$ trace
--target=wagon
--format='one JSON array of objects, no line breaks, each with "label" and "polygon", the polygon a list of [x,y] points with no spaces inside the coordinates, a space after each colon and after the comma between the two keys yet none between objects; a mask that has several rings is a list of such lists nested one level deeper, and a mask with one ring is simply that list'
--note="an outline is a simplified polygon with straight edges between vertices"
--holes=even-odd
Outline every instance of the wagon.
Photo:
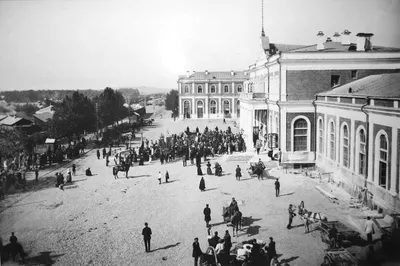
[{"label": "wagon", "polygon": [[359,263],[358,259],[353,256],[350,252],[343,248],[338,248],[340,249],[329,249],[325,250],[325,254],[324,261],[322,265],[325,266],[355,266],[359,265]]},{"label": "wagon", "polygon": [[339,247],[348,247],[354,245],[363,244],[364,240],[361,238],[360,233],[353,230],[344,224],[338,221],[330,221],[328,222],[322,221],[317,225],[316,229],[320,230],[321,236],[321,240],[327,244],[329,247],[330,243],[329,236],[329,231],[332,227],[334,224],[338,232],[338,239],[337,243]]},{"label": "wagon", "polygon": [[218,261],[217,254],[216,256],[215,249],[211,246],[209,246],[206,251],[200,258],[200,266],[221,266],[221,265]]}]

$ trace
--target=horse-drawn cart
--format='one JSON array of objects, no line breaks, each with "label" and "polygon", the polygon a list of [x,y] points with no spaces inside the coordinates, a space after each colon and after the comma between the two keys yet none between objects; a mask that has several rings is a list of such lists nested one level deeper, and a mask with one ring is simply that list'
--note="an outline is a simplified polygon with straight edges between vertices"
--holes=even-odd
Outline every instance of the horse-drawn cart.
[{"label": "horse-drawn cart", "polygon": [[354,244],[361,244],[363,243],[359,243],[363,241],[361,237],[360,238],[360,233],[353,230],[344,224],[338,221],[321,221],[318,225],[317,223],[316,229],[320,231],[321,235],[321,240],[329,246],[330,245],[329,232],[329,231],[334,225],[338,232],[337,246],[342,248],[343,247],[349,247],[353,245]]},{"label": "horse-drawn cart", "polygon": [[329,249],[325,250],[325,254],[324,261],[322,265],[325,266],[355,266],[359,265],[359,261],[349,252],[345,249],[344,248],[340,248],[338,249]]}]

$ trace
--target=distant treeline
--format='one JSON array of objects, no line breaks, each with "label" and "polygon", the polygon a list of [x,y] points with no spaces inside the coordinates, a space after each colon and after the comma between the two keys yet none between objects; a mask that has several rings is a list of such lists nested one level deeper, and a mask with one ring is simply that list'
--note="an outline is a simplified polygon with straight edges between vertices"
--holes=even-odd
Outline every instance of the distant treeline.
[{"label": "distant treeline", "polygon": [[[75,90],[33,90],[19,91],[13,90],[15,91],[6,91],[0,92],[0,96],[4,96],[4,100],[9,103],[11,102],[24,103],[42,101],[45,99],[51,99],[54,101],[59,100],[63,100],[67,96],[71,96]],[[141,95],[138,89],[128,88],[118,89],[118,91],[123,95],[125,99],[132,99],[137,98]],[[94,90],[88,89],[86,90],[79,90],[83,95],[91,99],[100,95],[104,90]]]}]

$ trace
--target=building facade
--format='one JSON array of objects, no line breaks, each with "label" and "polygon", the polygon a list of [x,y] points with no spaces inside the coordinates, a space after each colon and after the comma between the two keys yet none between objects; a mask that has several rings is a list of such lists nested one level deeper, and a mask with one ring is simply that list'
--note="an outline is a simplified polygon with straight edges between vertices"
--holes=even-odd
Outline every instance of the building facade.
[{"label": "building facade", "polygon": [[375,46],[372,46],[371,40],[372,34],[366,33],[356,35],[357,43],[350,43],[351,33],[345,29],[340,39],[325,38],[323,33],[319,32],[317,36],[317,44],[308,46],[276,44],[270,43],[268,38],[262,31],[260,56],[256,62],[249,67],[249,80],[244,83],[244,91],[240,96],[240,127],[243,131],[248,149],[252,147],[257,139],[268,140],[268,144],[276,153],[281,149],[283,162],[294,166],[298,165],[315,164],[316,153],[315,116],[315,94],[328,91],[339,86],[374,74],[400,72],[400,49]]},{"label": "building facade", "polygon": [[399,106],[400,98],[400,73],[391,74],[372,75],[339,87],[330,91],[318,94],[315,104],[316,108],[316,166],[323,172],[332,172],[334,179],[350,192],[362,188],[367,188],[369,193],[373,198],[372,202],[387,212],[400,212],[399,186],[400,180],[400,110]]},{"label": "building facade", "polygon": [[178,82],[179,102],[179,118],[207,119],[238,118],[240,117],[240,105],[239,94],[243,92],[244,82],[248,79],[248,75],[247,71],[210,72],[207,71],[203,72],[194,72],[191,74],[188,73],[184,76],[179,76]]}]

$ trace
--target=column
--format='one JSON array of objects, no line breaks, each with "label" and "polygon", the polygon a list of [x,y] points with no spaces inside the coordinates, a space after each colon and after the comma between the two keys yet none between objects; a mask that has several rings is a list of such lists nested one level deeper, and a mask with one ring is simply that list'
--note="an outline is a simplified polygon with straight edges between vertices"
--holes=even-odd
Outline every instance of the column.
[{"label": "column", "polygon": [[209,87],[207,81],[205,84],[205,93],[208,94],[209,92]]},{"label": "column", "polygon": [[232,88],[231,93],[234,94],[235,92],[235,84],[236,83],[232,82]]},{"label": "column", "polygon": [[369,124],[369,128],[366,129],[366,134],[368,134],[368,160],[367,164],[368,170],[368,174],[367,181],[374,183],[375,183],[376,180],[373,180],[373,176],[374,174],[373,170],[374,158],[373,154],[374,152],[373,141],[374,143],[373,128],[373,124],[371,121]]},{"label": "column", "polygon": [[195,84],[193,81],[192,86],[192,94],[195,94]]},{"label": "column", "polygon": [[220,109],[219,110],[219,114],[222,115],[223,118],[223,111],[222,98],[223,97],[219,96],[219,103]]},{"label": "column", "polygon": [[221,82],[219,82],[218,85],[218,93],[221,94]]},{"label": "column", "polygon": [[[350,145],[350,170],[354,172],[356,172],[355,165],[355,153],[356,137],[356,132],[354,119],[351,119],[351,127],[350,125],[351,131],[349,143]],[[318,128],[317,129],[318,131]]]},{"label": "column", "polygon": [[336,154],[335,157],[336,157],[335,160],[336,163],[340,164],[341,159],[340,156],[340,150],[342,147],[341,148],[340,135],[340,130],[339,117],[337,114],[336,118],[335,133],[336,142],[335,147],[336,145],[335,154]]},{"label": "column", "polygon": [[196,113],[196,108],[197,106],[196,105],[194,96],[192,96],[192,107],[191,114],[191,118],[193,118],[192,115],[193,117]]},{"label": "column", "polygon": [[[208,114],[209,114],[208,109],[209,98],[208,95],[205,97],[204,104],[204,118],[208,118],[209,117]],[[207,88],[208,88],[207,84],[206,87]]]},{"label": "column", "polygon": [[394,195],[396,195],[396,180],[397,176],[396,174],[398,158],[397,157],[397,149],[398,151],[397,143],[398,139],[397,138],[397,128],[398,127],[394,126],[392,128],[392,137],[391,144],[392,142],[391,149],[391,161],[390,176],[391,180],[390,185],[390,192]]},{"label": "column", "polygon": [[178,94],[182,94],[182,86],[180,82],[178,82]]}]

